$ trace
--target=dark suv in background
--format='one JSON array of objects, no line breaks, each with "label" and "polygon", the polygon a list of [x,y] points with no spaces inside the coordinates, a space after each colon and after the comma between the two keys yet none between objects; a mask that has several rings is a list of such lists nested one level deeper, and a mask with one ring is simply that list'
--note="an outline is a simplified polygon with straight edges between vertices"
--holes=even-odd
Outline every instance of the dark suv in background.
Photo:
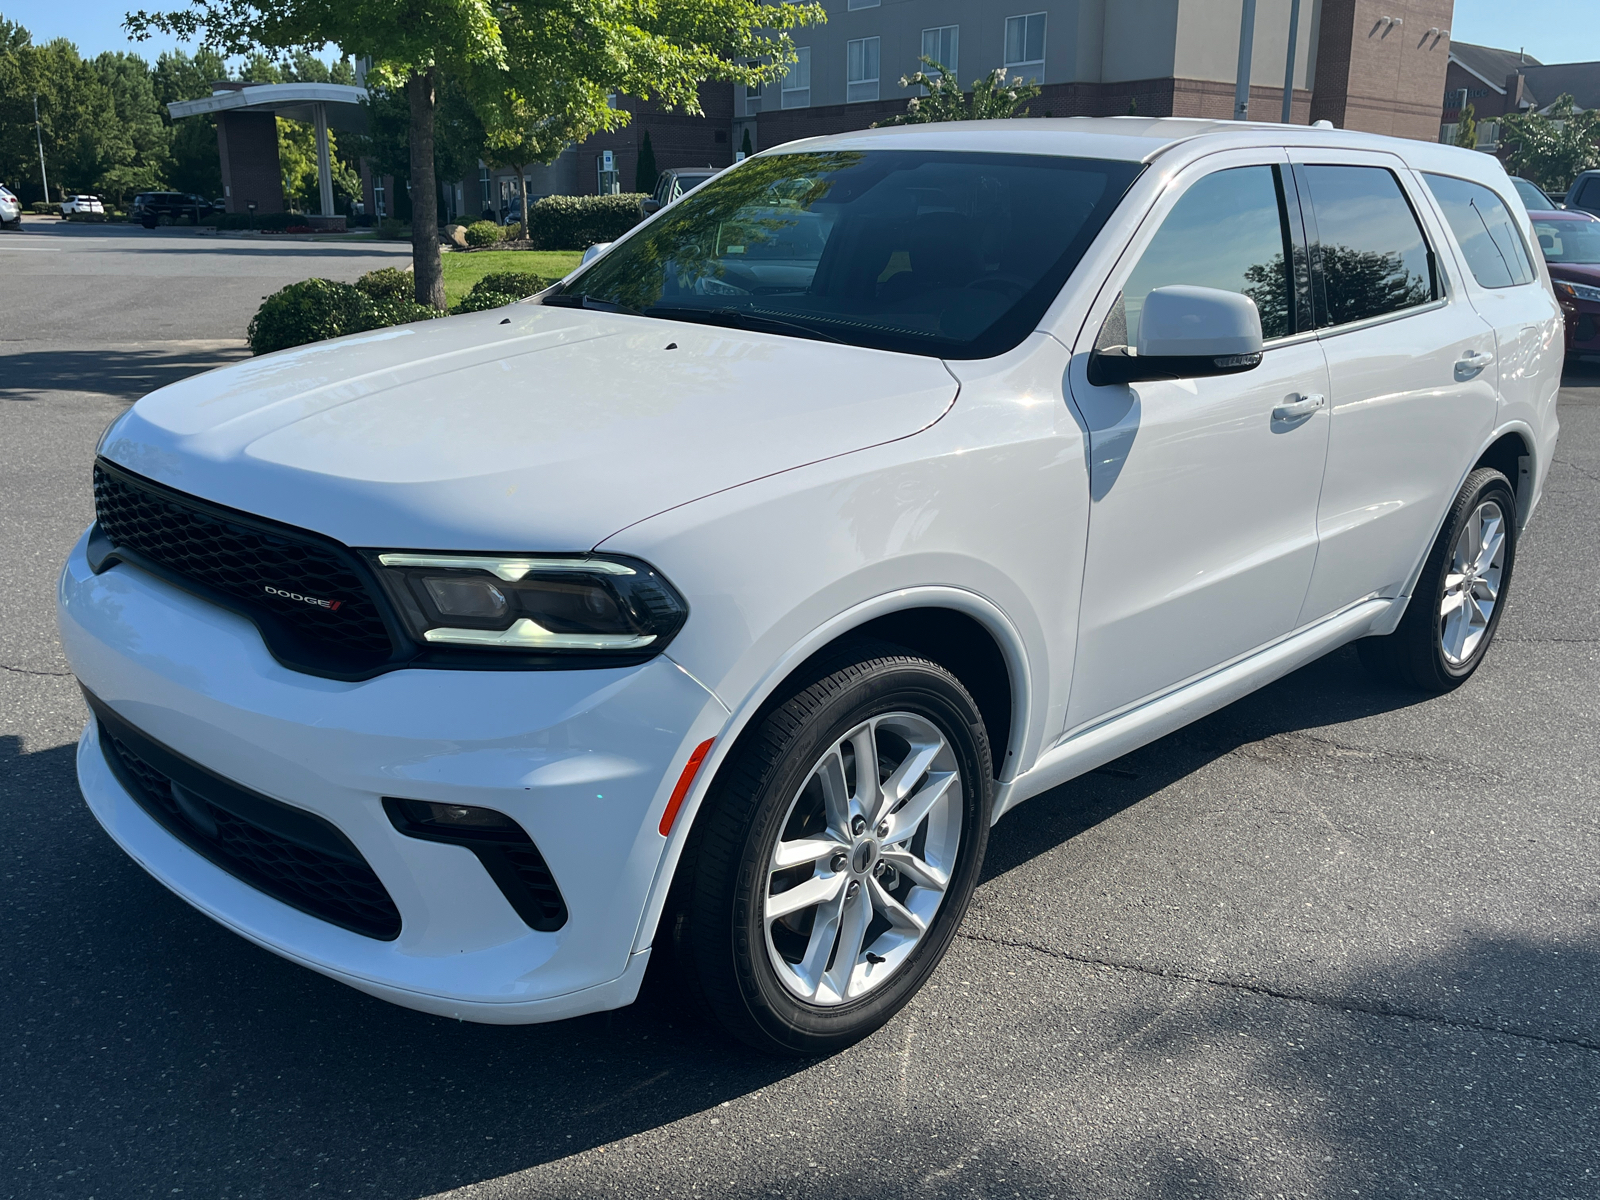
[{"label": "dark suv in background", "polygon": [[197,195],[177,192],[149,192],[138,194],[134,200],[132,214],[145,228],[151,229],[161,225],[172,225],[185,218],[195,225],[203,218],[221,210],[220,206]]}]

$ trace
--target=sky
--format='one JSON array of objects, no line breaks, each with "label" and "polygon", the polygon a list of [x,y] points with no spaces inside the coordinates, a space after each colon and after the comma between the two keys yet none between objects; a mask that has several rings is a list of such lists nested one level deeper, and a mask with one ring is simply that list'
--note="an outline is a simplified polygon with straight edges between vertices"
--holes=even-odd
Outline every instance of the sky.
[{"label": "sky", "polygon": [[[1546,63],[1600,60],[1600,3],[1595,0],[1540,0],[1536,3],[1509,3],[1505,0],[1456,0],[1451,32],[1454,39],[1512,50],[1525,48],[1530,55]],[[0,14],[27,27],[37,43],[63,36],[75,42],[82,53],[92,56],[106,50],[133,50],[150,59],[177,43],[160,35],[141,45],[130,44],[120,26],[127,9],[143,5],[155,9],[184,7],[180,0],[0,0]]]}]

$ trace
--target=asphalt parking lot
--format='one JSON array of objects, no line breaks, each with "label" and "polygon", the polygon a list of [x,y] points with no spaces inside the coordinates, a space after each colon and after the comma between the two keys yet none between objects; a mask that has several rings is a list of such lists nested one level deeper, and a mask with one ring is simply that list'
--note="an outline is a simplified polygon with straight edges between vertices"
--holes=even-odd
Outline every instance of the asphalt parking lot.
[{"label": "asphalt parking lot", "polygon": [[1374,684],[1344,650],[1173,736],[1019,808],[994,829],[985,879],[951,955],[920,999],[869,1041],[825,1061],[781,1062],[754,1056],[680,1011],[657,981],[633,1008],[556,1025],[507,1028],[459,1024],[390,1007],[253,948],[177,901],[111,844],[77,797],[72,752],[85,712],[55,639],[53,576],[92,511],[87,474],[99,430],[149,387],[241,355],[243,326],[264,293],[311,274],[343,279],[404,259],[405,247],[212,239],[182,232],[32,226],[0,237],[0,796],[0,894],[8,927],[0,945],[0,1196],[219,1196],[704,1197],[1600,1197],[1600,530],[1600,365],[1569,368],[1561,404],[1562,440],[1541,507],[1521,547],[1507,613],[1486,666],[1456,694],[1431,699]]}]

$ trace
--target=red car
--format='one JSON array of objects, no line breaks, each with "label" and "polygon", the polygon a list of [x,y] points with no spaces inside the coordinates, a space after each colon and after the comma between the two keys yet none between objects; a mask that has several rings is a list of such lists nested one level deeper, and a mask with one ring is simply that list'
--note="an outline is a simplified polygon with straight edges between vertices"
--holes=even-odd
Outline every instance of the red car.
[{"label": "red car", "polygon": [[1558,299],[1566,317],[1566,350],[1569,355],[1582,354],[1600,355],[1600,219],[1578,210],[1530,212],[1534,231],[1549,269]]}]

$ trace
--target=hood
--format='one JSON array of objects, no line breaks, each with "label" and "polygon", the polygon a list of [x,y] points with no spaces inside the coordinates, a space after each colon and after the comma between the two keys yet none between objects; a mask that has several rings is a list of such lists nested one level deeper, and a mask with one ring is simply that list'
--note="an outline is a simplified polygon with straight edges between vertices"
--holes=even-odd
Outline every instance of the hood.
[{"label": "hood", "polygon": [[953,402],[958,385],[939,360],[801,339],[606,313],[519,304],[498,310],[381,330],[268,355],[179,382],[142,398],[110,431],[100,452],[134,472],[217,503],[322,532],[350,545],[485,551],[572,551],[589,549],[619,529],[674,506],[766,475],[913,434],[938,420]]},{"label": "hood", "polygon": [[1572,282],[1600,286],[1600,264],[1546,263],[1552,279],[1563,279]]}]

